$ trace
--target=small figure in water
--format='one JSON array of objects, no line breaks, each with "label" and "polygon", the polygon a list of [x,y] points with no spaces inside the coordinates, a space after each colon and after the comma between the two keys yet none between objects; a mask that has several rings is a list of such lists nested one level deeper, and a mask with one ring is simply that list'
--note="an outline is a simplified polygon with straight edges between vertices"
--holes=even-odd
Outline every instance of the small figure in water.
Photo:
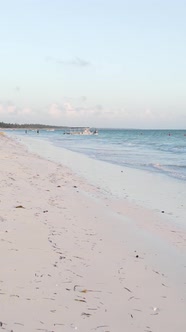
[{"label": "small figure in water", "polygon": [[39,134],[39,130],[37,130],[37,134]]},{"label": "small figure in water", "polygon": [[25,130],[25,134],[27,134],[27,130]]}]

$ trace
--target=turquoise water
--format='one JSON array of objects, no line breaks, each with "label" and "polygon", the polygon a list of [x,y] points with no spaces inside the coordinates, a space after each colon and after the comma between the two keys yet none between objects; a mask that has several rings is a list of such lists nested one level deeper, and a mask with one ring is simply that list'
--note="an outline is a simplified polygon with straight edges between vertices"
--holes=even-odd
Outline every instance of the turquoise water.
[{"label": "turquoise water", "polygon": [[[51,131],[43,130],[37,135],[36,131],[28,131],[27,135],[31,137],[35,137],[39,136],[39,138],[49,142],[58,147],[65,148],[69,150],[81,153],[95,159],[104,161],[110,163],[133,168],[147,170],[151,172],[159,172],[178,179],[182,181],[186,181],[186,130],[133,130],[111,129],[100,129],[98,135],[82,136],[84,135],[64,135],[64,131],[60,130]],[[21,135],[26,135],[24,130],[16,130],[16,134]]]}]

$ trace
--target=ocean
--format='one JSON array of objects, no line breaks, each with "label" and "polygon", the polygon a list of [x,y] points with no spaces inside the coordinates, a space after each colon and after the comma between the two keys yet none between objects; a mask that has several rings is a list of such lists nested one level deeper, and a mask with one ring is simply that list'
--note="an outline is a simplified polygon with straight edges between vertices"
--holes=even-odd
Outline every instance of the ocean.
[{"label": "ocean", "polygon": [[34,131],[28,130],[26,135],[24,130],[9,131],[10,135],[15,134],[18,136],[27,136],[34,139],[47,142],[56,147],[66,149],[89,157],[90,158],[125,167],[144,170],[151,172],[161,173],[169,177],[175,178],[181,181],[186,181],[186,130],[144,130],[110,129],[99,129],[98,135],[64,135],[64,130],[57,130],[53,131],[45,130],[40,130],[39,135]]},{"label": "ocean", "polygon": [[[186,182],[186,131],[182,130],[139,130],[107,129],[99,129],[98,135],[65,135],[63,130],[58,130],[53,131],[45,130],[35,131],[28,130],[26,134],[24,130],[12,130],[6,131],[9,136],[26,146],[27,150],[48,160],[65,166],[79,177],[79,178],[93,186],[106,199],[127,201],[138,205],[159,213],[165,210],[164,219],[168,217],[168,223],[182,229],[186,229]],[[81,182],[80,180],[79,185],[81,189]],[[94,199],[97,197],[95,192]]]}]

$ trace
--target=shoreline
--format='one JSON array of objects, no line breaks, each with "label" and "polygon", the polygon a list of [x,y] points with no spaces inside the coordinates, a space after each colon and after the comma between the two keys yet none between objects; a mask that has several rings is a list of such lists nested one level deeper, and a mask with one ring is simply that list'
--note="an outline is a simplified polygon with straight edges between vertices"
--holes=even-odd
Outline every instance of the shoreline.
[{"label": "shoreline", "polygon": [[[100,190],[59,162],[50,161],[29,152],[19,144],[6,136],[2,136],[0,141],[1,151],[1,211],[0,215],[1,227],[1,263],[3,270],[1,277],[1,320],[6,331],[26,331],[30,332],[39,330],[48,331],[112,331],[122,332],[125,330],[130,332],[143,331],[167,331],[172,332],[185,329],[185,289],[183,260],[185,247],[172,245],[175,241],[175,236],[183,236],[182,243],[185,244],[185,234],[182,229],[181,234],[167,231],[165,237],[159,238],[159,234],[167,230],[161,225],[162,215],[158,216],[157,211],[151,211],[135,204],[135,201],[117,200],[105,195]],[[153,218],[153,225],[158,228],[158,234],[152,226],[147,226],[149,218]],[[166,261],[170,254],[174,261]],[[178,275],[182,271],[184,275]],[[176,275],[172,275],[173,270]]]},{"label": "shoreline", "polygon": [[164,219],[167,219],[169,224],[171,222],[173,227],[175,226],[185,231],[186,231],[185,214],[186,207],[184,198],[186,195],[186,188],[185,183],[175,178],[171,178],[164,174],[152,173],[150,171],[131,168],[108,163],[103,161],[93,159],[82,154],[68,150],[64,148],[55,146],[50,142],[44,140],[39,137],[35,138],[17,136],[16,138],[20,144],[30,152],[40,156],[48,160],[62,164],[87,182],[98,188],[102,193],[104,195],[116,200],[121,199],[131,203],[131,204],[135,203],[143,208],[155,211],[155,212],[164,213]]}]

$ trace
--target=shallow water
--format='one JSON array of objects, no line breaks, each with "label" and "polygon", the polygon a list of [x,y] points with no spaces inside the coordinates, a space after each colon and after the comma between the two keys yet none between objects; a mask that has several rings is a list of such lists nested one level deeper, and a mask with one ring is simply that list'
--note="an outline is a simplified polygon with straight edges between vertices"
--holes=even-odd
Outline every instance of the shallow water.
[{"label": "shallow water", "polygon": [[[92,135],[88,136],[80,135],[64,135],[64,131],[60,130],[50,131],[40,129],[39,138],[49,142],[59,148],[63,148],[86,155],[94,159],[104,161],[121,166],[127,166],[131,168],[147,170],[150,172],[164,174],[170,177],[173,177],[181,181],[186,181],[186,130],[142,130],[99,129],[99,135]],[[37,137],[36,131],[28,131],[26,136],[33,137]],[[16,135],[25,135],[24,130],[17,130]]]},{"label": "shallow water", "polygon": [[[60,135],[60,133],[55,134],[41,133],[38,135],[34,132],[30,134],[26,135],[24,133],[12,132],[11,136],[15,137],[18,141],[26,145],[28,150],[48,159],[62,164],[72,169],[75,173],[84,178],[90,183],[99,188],[100,191],[106,195],[115,199],[127,199],[147,208],[161,213],[162,209],[173,225],[186,229],[186,202],[185,204],[186,191],[185,180],[180,178],[170,176],[163,172],[153,172],[150,168],[142,169],[117,164],[91,157],[87,154],[72,151],[72,149],[63,148],[61,144],[55,144],[53,137],[52,140],[47,137],[50,135]],[[92,139],[90,138],[83,137],[84,145],[86,140],[88,141]],[[72,138],[67,138],[70,140],[75,141],[76,136]]]}]

